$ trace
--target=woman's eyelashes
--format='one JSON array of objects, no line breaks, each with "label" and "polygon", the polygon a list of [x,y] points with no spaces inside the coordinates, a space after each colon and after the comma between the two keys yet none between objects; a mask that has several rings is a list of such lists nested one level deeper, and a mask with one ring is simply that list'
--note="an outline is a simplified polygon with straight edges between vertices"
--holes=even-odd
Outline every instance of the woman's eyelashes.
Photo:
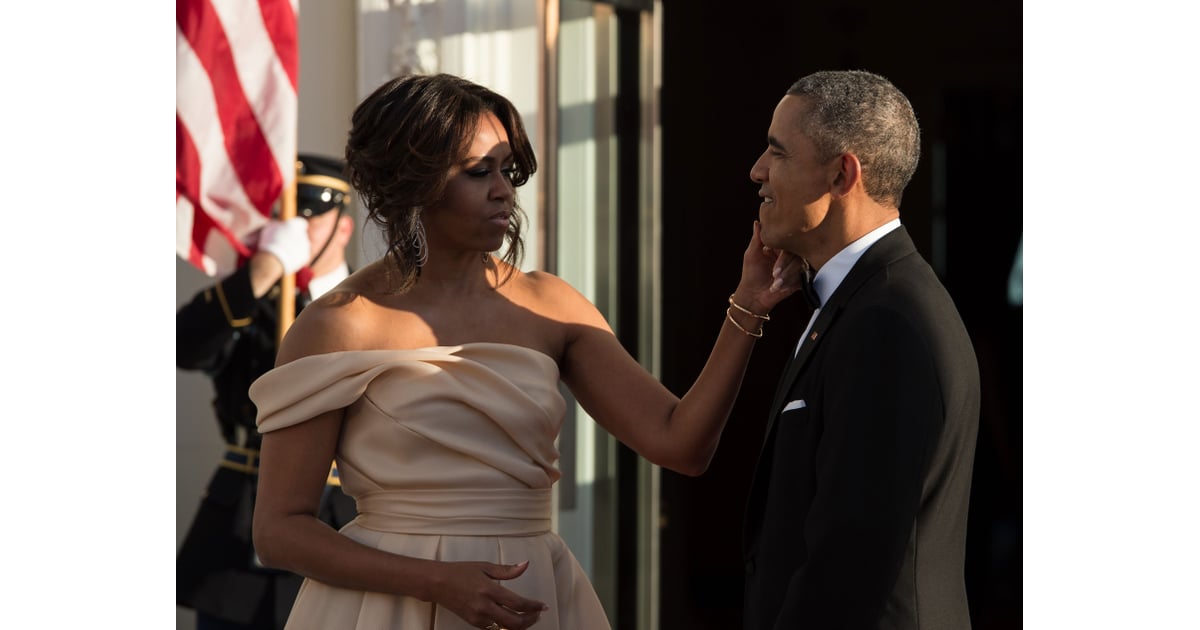
[{"label": "woman's eyelashes", "polygon": [[[485,178],[490,175],[494,170],[490,167],[476,167],[464,171],[468,176],[474,178]],[[517,169],[514,164],[498,169],[506,178],[511,181],[516,177]]]}]

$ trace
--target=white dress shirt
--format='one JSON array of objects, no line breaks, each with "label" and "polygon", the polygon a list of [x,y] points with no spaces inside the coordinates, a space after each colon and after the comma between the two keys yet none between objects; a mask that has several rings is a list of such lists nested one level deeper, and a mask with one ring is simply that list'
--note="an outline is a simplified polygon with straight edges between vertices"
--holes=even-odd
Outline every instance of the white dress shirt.
[{"label": "white dress shirt", "polygon": [[329,290],[333,288],[349,275],[348,264],[344,263],[330,272],[321,276],[311,278],[308,285],[308,290],[311,298],[315,300]]},{"label": "white dress shirt", "polygon": [[[865,250],[884,236],[901,225],[898,217],[876,228],[845,247],[822,266],[816,273],[813,279],[813,287],[820,299],[820,303],[824,305],[848,274]],[[813,313],[804,332],[801,336],[794,351],[795,356],[809,333],[821,309],[817,307]]]}]

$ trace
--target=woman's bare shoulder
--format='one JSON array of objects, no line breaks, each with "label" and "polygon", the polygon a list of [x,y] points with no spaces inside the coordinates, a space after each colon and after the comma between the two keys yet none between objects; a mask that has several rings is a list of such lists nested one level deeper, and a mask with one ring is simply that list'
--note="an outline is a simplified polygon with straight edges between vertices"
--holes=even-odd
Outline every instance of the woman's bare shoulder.
[{"label": "woman's bare shoulder", "polygon": [[557,321],[568,324],[580,323],[607,327],[604,319],[592,302],[570,283],[557,275],[548,272],[535,270],[521,273],[518,279],[521,283],[516,287],[521,300],[528,300],[527,307]]},{"label": "woman's bare shoulder", "polygon": [[342,351],[367,350],[405,347],[405,341],[396,337],[396,331],[411,329],[409,319],[416,317],[405,309],[405,297],[394,293],[385,268],[377,262],[368,265],[352,274],[337,286],[304,308],[289,329],[280,348],[277,365],[305,356]]},{"label": "woman's bare shoulder", "polygon": [[323,295],[302,310],[288,329],[279,350],[276,363],[280,365],[305,356],[348,350],[364,349],[362,335],[370,328],[373,309],[369,301],[362,295],[340,287]]}]

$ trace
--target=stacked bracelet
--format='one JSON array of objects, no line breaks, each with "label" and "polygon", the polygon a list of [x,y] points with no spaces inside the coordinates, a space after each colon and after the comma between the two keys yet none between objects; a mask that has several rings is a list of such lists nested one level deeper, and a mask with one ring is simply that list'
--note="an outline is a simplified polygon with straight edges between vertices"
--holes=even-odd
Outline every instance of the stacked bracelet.
[{"label": "stacked bracelet", "polygon": [[761,323],[757,331],[749,331],[741,326],[732,315],[732,307],[727,309],[726,314],[729,321],[740,331],[752,337],[759,338],[763,336],[763,328]]},{"label": "stacked bracelet", "polygon": [[755,313],[735,302],[733,294],[731,294],[728,299],[730,306],[727,310],[727,317],[735,327],[747,335],[758,338],[763,336],[763,327],[761,322],[757,331],[752,332],[742,327],[732,316],[732,309],[736,309],[741,312],[764,322],[770,320],[769,315]]},{"label": "stacked bracelet", "polygon": [[741,312],[763,321],[769,321],[770,319],[769,315],[755,313],[736,303],[733,298],[733,294],[731,294],[728,299],[730,305]]}]

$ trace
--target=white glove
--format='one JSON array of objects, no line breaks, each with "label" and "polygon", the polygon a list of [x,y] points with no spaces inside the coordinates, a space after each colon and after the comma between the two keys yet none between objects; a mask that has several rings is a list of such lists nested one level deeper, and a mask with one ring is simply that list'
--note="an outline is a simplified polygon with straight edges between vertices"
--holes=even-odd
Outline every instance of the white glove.
[{"label": "white glove", "polygon": [[312,254],[310,241],[308,235],[307,221],[301,217],[294,217],[285,221],[271,219],[262,230],[259,242],[259,251],[267,252],[278,258],[283,266],[285,275],[294,273],[309,263]]}]

